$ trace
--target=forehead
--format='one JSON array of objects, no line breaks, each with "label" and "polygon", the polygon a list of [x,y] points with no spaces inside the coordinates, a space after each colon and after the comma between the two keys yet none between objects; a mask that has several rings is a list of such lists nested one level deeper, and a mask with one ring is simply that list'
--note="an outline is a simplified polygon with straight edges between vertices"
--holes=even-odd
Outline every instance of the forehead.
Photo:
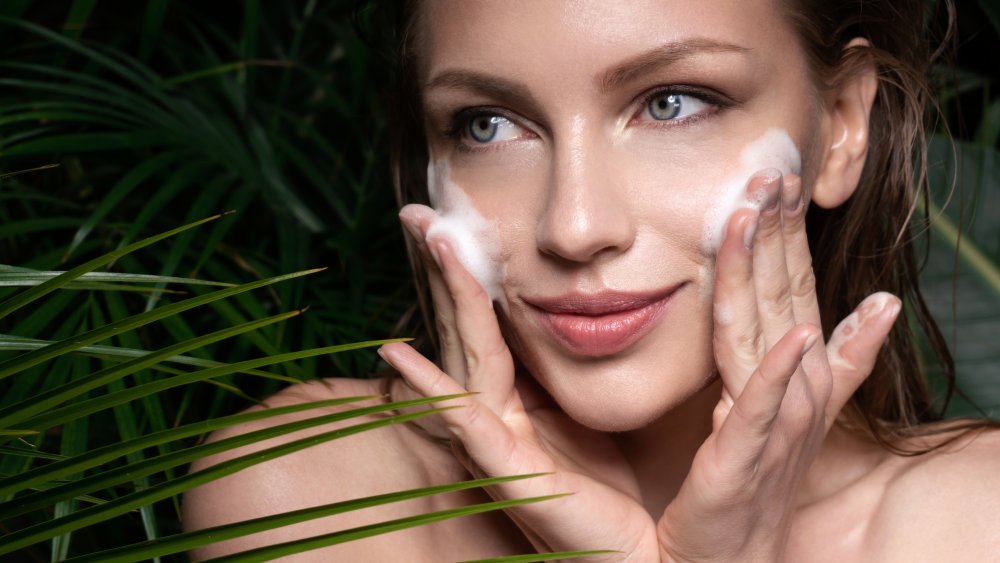
[{"label": "forehead", "polygon": [[798,52],[797,41],[787,18],[781,14],[777,0],[429,0],[420,3],[417,32],[420,73],[424,81],[438,69],[454,67],[470,67],[517,73],[526,79],[567,80],[582,73],[597,72],[644,49],[692,40],[738,46],[760,58],[776,61]]}]

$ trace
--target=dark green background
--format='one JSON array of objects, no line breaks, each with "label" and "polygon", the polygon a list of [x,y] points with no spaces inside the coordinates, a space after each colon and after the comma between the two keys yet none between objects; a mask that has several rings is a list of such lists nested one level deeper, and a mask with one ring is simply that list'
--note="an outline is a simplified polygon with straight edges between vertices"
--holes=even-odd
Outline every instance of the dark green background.
[{"label": "dark green background", "polygon": [[[119,337],[112,344],[147,349],[281,311],[309,306],[306,315],[198,353],[224,361],[340,343],[413,334],[416,325],[413,294],[388,173],[386,127],[392,61],[382,55],[387,27],[369,7],[360,12],[372,49],[353,30],[354,1],[56,1],[2,0],[0,10],[0,50],[0,174],[55,164],[59,166],[0,179],[0,263],[44,270],[61,270],[130,242],[224,210],[235,214],[117,262],[109,270],[243,282],[322,265],[328,270],[179,316]],[[953,64],[938,66],[942,112],[958,141],[957,158],[939,135],[932,147],[931,170],[937,204],[946,202],[951,170],[960,170],[958,191],[945,215],[962,224],[970,242],[987,260],[986,267],[955,256],[953,239],[936,224],[917,223],[916,234],[931,234],[926,284],[929,302],[955,346],[962,384],[984,409],[1000,407],[1000,277],[1000,197],[998,148],[1000,136],[1000,98],[997,94],[1000,10],[993,1],[960,1],[958,48]],[[145,432],[235,411],[277,389],[275,382],[242,376],[225,379],[244,393],[204,385],[184,387],[115,412],[95,416],[69,440],[57,428],[40,439],[41,447],[70,454],[120,439],[125,417],[132,432]],[[42,304],[0,321],[0,333],[56,340],[185,296],[72,291],[53,295]],[[156,505],[157,529],[149,532],[136,514],[74,536],[71,553],[83,553],[178,530],[176,502]],[[367,378],[379,368],[373,351],[365,350],[282,365],[275,370],[299,378],[341,375]],[[0,406],[73,376],[71,363],[56,363],[0,384]],[[16,474],[24,460],[3,457],[2,472]],[[26,560],[49,560],[46,545],[24,553]],[[953,414],[975,413],[969,404],[958,401]],[[0,298],[14,290],[0,288]]]}]

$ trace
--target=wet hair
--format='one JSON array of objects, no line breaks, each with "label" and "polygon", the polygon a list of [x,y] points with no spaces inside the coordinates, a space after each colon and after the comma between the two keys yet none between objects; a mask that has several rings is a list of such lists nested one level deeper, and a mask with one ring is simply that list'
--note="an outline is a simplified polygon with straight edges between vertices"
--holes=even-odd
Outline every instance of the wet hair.
[{"label": "wet hair", "polygon": [[[928,235],[926,210],[929,193],[927,178],[927,129],[934,98],[930,82],[931,63],[946,50],[932,47],[931,36],[937,36],[936,45],[948,46],[954,25],[954,0],[942,0],[932,15],[925,0],[786,0],[784,12],[795,29],[810,67],[818,94],[836,88],[853,74],[874,65],[879,84],[870,118],[868,152],[857,190],[843,205],[828,210],[810,206],[807,223],[824,333],[828,338],[838,321],[848,316],[867,295],[879,290],[892,292],[903,300],[903,312],[880,351],[873,372],[847,403],[837,423],[900,455],[918,455],[941,447],[972,431],[997,424],[982,418],[944,422],[944,411],[957,389],[954,362],[946,343],[921,294],[916,246],[919,237]],[[427,202],[426,169],[428,157],[417,74],[417,0],[404,0],[391,7],[396,82],[390,126],[392,174],[399,205]],[[424,323],[418,342],[435,349],[436,333],[426,277],[413,246],[408,247]],[[935,399],[930,392],[918,345],[923,338],[940,369],[944,395]],[[948,433],[944,438],[915,446],[912,437]],[[867,39],[867,44],[849,43],[856,38]],[[887,210],[874,218],[872,210]]]},{"label": "wet hair", "polygon": [[[954,27],[954,5],[950,0],[937,3],[936,13],[927,14],[928,3],[920,0],[864,0],[829,2],[824,0],[791,0],[785,6],[814,74],[814,83],[819,90],[835,89],[847,78],[874,63],[878,78],[878,89],[870,115],[868,153],[856,192],[841,206],[829,210],[812,207],[807,224],[824,332],[828,336],[837,322],[849,314],[860,301],[875,290],[890,291],[903,299],[905,315],[896,322],[878,357],[872,373],[851,398],[838,422],[865,435],[897,454],[919,454],[941,447],[973,429],[994,425],[988,421],[970,419],[938,425],[952,397],[958,392],[954,362],[946,343],[921,294],[916,246],[920,235],[928,236],[927,130],[930,119],[936,115],[930,75],[932,62],[949,53]],[[917,342],[922,336],[939,367],[945,394],[936,400],[930,393]],[[905,438],[951,431],[949,439],[935,441],[933,447],[907,445]],[[867,44],[847,44],[859,37],[867,40]]]}]

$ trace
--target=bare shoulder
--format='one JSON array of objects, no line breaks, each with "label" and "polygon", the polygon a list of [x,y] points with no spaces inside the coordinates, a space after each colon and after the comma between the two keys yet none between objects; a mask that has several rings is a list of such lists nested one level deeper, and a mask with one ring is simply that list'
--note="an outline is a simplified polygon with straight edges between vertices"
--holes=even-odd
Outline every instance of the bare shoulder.
[{"label": "bare shoulder", "polygon": [[[186,529],[195,530],[315,506],[413,488],[453,482],[469,477],[448,451],[421,436],[405,425],[394,425],[323,442],[252,466],[189,491],[184,497],[183,520]],[[411,515],[479,501],[479,491],[469,493],[425,498],[317,519],[255,535],[212,544],[191,554],[197,560]],[[404,531],[301,554],[295,561],[363,560],[391,562],[403,547],[414,553],[435,554],[432,544],[436,534],[451,532],[449,522],[409,531]],[[313,401],[382,394],[381,384],[373,380],[331,379],[294,385],[265,400],[267,407],[280,407]],[[258,443],[223,452],[192,464],[192,472],[245,455],[360,423],[378,420],[378,414],[287,433]],[[286,414],[220,430],[209,437],[210,442],[378,402],[369,401]],[[407,560],[421,561],[419,556]]]},{"label": "bare shoulder", "polygon": [[886,462],[891,472],[870,528],[871,545],[886,556],[878,560],[934,561],[980,561],[995,560],[1000,552],[1000,459],[1000,429],[976,429],[962,435],[954,441],[930,453],[912,457],[893,456]]}]

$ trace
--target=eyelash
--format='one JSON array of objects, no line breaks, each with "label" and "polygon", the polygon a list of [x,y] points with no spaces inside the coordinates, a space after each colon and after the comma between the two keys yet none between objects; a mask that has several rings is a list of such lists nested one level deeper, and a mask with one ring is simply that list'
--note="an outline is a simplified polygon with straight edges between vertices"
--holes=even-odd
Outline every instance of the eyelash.
[{"label": "eyelash", "polygon": [[493,116],[501,117],[523,128],[514,117],[502,108],[486,106],[479,106],[459,110],[450,118],[444,132],[445,137],[452,140],[460,151],[467,152],[480,152],[492,150],[506,143],[470,143],[463,139],[469,125],[474,118]]},{"label": "eyelash", "polygon": [[[644,94],[637,99],[638,107],[631,120],[636,120],[646,111],[649,104],[656,97],[673,94],[693,97],[710,106],[708,110],[684,118],[653,122],[652,127],[686,127],[732,106],[733,102],[716,92],[701,88],[679,85],[673,85],[666,87],[661,87]],[[514,117],[502,108],[486,106],[464,108],[454,113],[449,120],[443,133],[445,137],[455,142],[457,149],[464,152],[481,152],[494,150],[508,142],[492,143],[470,143],[463,138],[471,121],[477,117],[492,116],[501,117],[523,128]]]},{"label": "eyelash", "polygon": [[697,114],[677,119],[665,120],[654,120],[649,124],[654,127],[665,127],[669,128],[689,126],[728,108],[732,107],[733,102],[716,92],[702,88],[680,85],[657,88],[639,97],[640,104],[633,116],[632,121],[636,120],[646,112],[651,100],[664,95],[678,95],[692,97],[711,107]]}]

